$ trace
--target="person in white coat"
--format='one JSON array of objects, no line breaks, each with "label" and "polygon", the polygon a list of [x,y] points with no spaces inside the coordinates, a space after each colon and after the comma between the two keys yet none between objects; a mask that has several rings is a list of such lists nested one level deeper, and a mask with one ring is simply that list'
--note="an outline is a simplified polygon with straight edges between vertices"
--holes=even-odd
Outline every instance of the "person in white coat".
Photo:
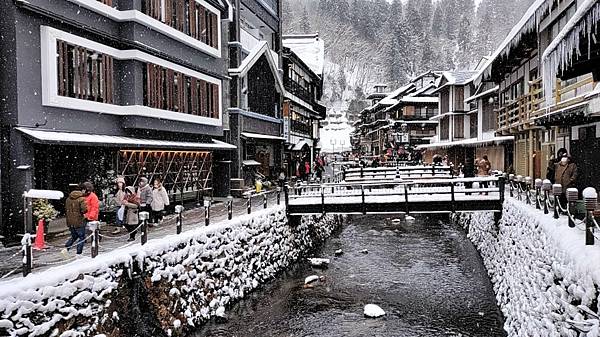
[{"label": "person in white coat", "polygon": [[154,188],[152,192],[153,196],[151,205],[152,213],[152,224],[157,225],[162,221],[163,217],[163,213],[166,207],[170,204],[168,195],[166,190],[162,184],[160,179],[154,179]]}]

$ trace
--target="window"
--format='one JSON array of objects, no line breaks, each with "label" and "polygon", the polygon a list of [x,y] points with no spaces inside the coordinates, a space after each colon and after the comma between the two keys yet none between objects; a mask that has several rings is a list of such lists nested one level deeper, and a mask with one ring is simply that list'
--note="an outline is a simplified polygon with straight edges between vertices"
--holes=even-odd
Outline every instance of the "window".
[{"label": "window", "polygon": [[219,108],[219,85],[199,79],[153,64],[147,64],[144,76],[144,105],[153,108],[183,113],[216,119],[220,117]]},{"label": "window", "polygon": [[464,116],[462,115],[455,115],[454,118],[454,138],[460,139],[464,138]]},{"label": "window", "polygon": [[214,48],[219,48],[219,43],[218,26],[219,24],[217,15],[200,4],[195,0],[142,0],[142,12],[151,17]]},{"label": "window", "polygon": [[449,118],[447,117],[443,118],[442,118],[440,122],[440,139],[443,140],[448,140],[449,138]]},{"label": "window", "polygon": [[112,104],[114,99],[113,90],[114,72],[113,59],[111,56],[105,55],[83,47],[73,45],[61,40],[57,40],[57,51],[58,95],[93,101]]}]

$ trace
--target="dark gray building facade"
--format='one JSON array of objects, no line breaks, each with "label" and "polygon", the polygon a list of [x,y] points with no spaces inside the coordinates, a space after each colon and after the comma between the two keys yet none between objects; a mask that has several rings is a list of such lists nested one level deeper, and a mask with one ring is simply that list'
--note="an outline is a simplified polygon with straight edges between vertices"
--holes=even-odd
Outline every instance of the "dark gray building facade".
[{"label": "dark gray building facade", "polygon": [[7,0],[0,3],[3,18],[0,22],[0,67],[3,75],[0,80],[1,144],[1,207],[0,234],[8,238],[24,232],[22,192],[32,188],[68,191],[70,184],[90,180],[96,183],[96,192],[103,202],[110,198],[110,189],[116,176],[124,176],[128,185],[136,185],[140,177],[160,178],[173,199],[181,196],[188,198],[200,193],[229,194],[229,158],[236,147],[222,141],[229,124],[227,113],[229,106],[229,25],[233,11],[228,0]]}]

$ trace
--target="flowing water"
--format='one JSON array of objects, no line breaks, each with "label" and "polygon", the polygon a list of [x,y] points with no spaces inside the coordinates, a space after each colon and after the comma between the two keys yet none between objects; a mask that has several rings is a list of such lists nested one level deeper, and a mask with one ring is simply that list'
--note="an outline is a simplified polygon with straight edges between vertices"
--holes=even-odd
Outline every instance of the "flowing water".
[{"label": "flowing water", "polygon": [[[479,336],[484,337],[505,336],[502,328],[503,318],[496,304],[492,288],[478,253],[461,229],[434,218],[421,218],[396,224],[382,217],[365,216],[352,218],[313,255],[332,259],[329,268],[324,270],[313,268],[306,262],[302,262],[231,308],[228,313],[230,319],[225,323],[211,322],[195,333],[194,337],[215,336],[241,337],[268,336],[286,337],[307,336]],[[377,304],[387,313],[383,318],[369,319],[363,316],[363,306],[370,303]],[[324,281],[315,283],[313,288],[304,288],[304,278],[313,274],[324,276]],[[334,251],[342,248],[344,255],[335,258]]]}]

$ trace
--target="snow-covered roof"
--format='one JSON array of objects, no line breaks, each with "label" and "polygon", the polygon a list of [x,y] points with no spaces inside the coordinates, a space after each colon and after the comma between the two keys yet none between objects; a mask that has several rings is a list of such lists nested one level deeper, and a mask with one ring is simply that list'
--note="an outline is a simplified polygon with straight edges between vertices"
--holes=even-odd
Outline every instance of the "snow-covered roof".
[{"label": "snow-covered roof", "polygon": [[577,56],[581,56],[580,45],[580,37],[588,37],[588,48],[587,55],[590,55],[592,33],[596,33],[600,22],[600,3],[596,0],[585,0],[582,4],[578,5],[578,9],[557,36],[550,44],[544,52],[542,57],[543,77],[543,81],[546,100],[548,106],[553,104],[553,94],[556,75],[559,68],[565,69],[571,65],[575,52]]},{"label": "snow-covered roof", "polygon": [[379,102],[382,105],[393,105],[397,103],[398,103],[398,98],[403,94],[404,94],[415,86],[413,83],[408,83],[410,84],[405,85],[390,93],[383,99]]},{"label": "snow-covered roof", "polygon": [[438,103],[439,99],[436,97],[417,97],[419,96],[414,97],[410,96],[407,96],[402,98],[401,97],[400,101],[406,103]]},{"label": "snow-covered roof", "polygon": [[481,67],[473,79],[477,82],[481,82],[484,77],[488,78],[491,74],[493,62],[499,57],[508,55],[512,47],[516,46],[520,43],[523,36],[532,30],[537,29],[541,20],[545,13],[549,10],[553,0],[536,0],[529,8],[518,23],[511,30],[504,40],[489,58],[485,65]]},{"label": "snow-covered roof", "polygon": [[215,150],[219,149],[230,150],[236,149],[236,146],[223,142],[217,140],[213,140],[209,143],[171,141],[164,140],[144,139],[130,137],[94,134],[69,132],[61,131],[35,129],[31,129],[20,127],[15,128],[30,137],[35,139],[43,143],[56,144],[64,143],[81,145],[88,144],[110,146],[145,147],[154,148],[178,148]]},{"label": "snow-covered roof", "polygon": [[472,147],[483,146],[493,144],[499,144],[511,141],[514,141],[514,136],[503,136],[501,137],[496,137],[484,140],[473,139],[469,139],[457,141],[449,142],[440,142],[436,143],[417,146],[417,149],[425,149],[448,148],[458,146]]},{"label": "snow-covered roof", "polygon": [[442,77],[446,79],[447,82],[446,85],[462,85],[470,82],[472,78],[477,72],[475,71],[445,71],[442,73]]},{"label": "snow-covered roof", "polygon": [[316,74],[322,77],[324,69],[324,41],[320,38],[318,34],[309,34],[305,35],[283,35],[282,40],[283,46],[289,48]]},{"label": "snow-covered roof", "polygon": [[285,93],[283,82],[280,76],[278,67],[276,62],[266,41],[260,41],[251,51],[249,55],[244,59],[238,68],[230,68],[229,71],[230,74],[242,77],[247,75],[248,72],[260,58],[263,55],[265,55],[272,72],[277,84],[277,90],[281,93]]},{"label": "snow-covered roof", "polygon": [[466,102],[464,103],[469,103],[479,98],[485,97],[495,93],[499,90],[499,86],[497,86],[493,88],[475,95],[469,97],[464,100]]}]

